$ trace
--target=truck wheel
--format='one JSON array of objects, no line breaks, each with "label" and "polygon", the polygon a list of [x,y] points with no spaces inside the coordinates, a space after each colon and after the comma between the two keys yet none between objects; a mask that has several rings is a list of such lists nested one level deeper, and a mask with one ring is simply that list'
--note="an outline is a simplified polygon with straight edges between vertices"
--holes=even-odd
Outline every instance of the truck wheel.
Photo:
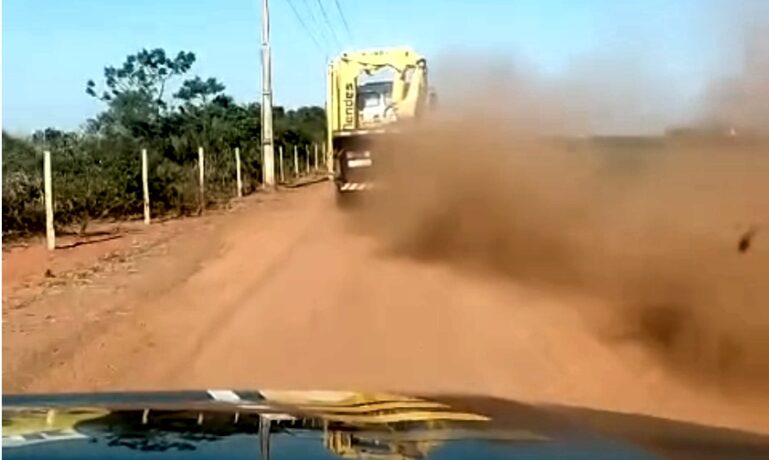
[{"label": "truck wheel", "polygon": [[336,204],[337,208],[342,209],[348,209],[352,206],[352,202],[353,194],[349,193],[345,193],[338,190],[336,192]]}]

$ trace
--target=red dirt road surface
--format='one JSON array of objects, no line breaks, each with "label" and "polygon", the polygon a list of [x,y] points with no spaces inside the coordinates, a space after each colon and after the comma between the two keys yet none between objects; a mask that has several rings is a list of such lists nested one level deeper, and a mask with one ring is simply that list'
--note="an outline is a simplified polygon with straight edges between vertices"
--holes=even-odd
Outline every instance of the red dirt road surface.
[{"label": "red dirt road surface", "polygon": [[[461,392],[647,414],[769,433],[769,403],[754,394],[720,389],[708,382],[679,378],[641,347],[607,342],[596,335],[574,304],[588,300],[519,285],[509,279],[456,270],[452,265],[393,255],[383,249],[380,240],[350,222],[351,214],[336,209],[331,186],[325,183],[295,190],[249,197],[236,210],[199,219],[168,223],[163,229],[135,235],[136,244],[117,249],[119,263],[98,262],[92,272],[81,276],[58,274],[34,295],[16,290],[20,300],[5,292],[3,319],[3,390],[7,392],[53,392],[107,390],[158,390],[219,388],[378,389],[430,392]],[[6,254],[4,270],[10,280],[22,256]]]}]

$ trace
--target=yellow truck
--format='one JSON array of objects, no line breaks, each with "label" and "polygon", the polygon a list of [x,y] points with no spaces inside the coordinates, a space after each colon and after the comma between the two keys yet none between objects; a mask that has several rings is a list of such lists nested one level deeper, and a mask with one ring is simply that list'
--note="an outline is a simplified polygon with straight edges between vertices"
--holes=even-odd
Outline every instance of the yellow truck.
[{"label": "yellow truck", "polygon": [[435,96],[428,86],[428,73],[426,59],[409,47],[399,47],[345,52],[330,63],[327,78],[327,150],[338,197],[348,193],[371,189],[374,184],[376,165],[379,159],[375,148],[377,140],[396,132],[403,124],[420,118],[435,102]]}]

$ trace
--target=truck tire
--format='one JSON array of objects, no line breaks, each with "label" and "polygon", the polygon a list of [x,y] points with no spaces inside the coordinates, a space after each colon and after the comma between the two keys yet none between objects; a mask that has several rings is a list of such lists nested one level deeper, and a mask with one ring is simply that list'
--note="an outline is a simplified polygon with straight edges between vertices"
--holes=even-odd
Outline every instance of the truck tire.
[{"label": "truck tire", "polygon": [[335,193],[336,194],[335,199],[337,208],[345,210],[349,210],[352,206],[353,198],[354,198],[353,193],[343,192],[337,189]]}]

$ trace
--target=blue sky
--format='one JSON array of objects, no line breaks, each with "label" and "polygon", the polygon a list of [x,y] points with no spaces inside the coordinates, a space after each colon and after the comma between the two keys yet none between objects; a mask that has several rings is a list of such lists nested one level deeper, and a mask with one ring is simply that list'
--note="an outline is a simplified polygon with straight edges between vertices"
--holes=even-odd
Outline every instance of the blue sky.
[{"label": "blue sky", "polygon": [[[350,26],[350,35],[343,26],[333,0],[271,0],[275,103],[291,107],[323,102],[325,60],[341,49],[409,44],[430,58],[444,62],[479,51],[503,60],[523,62],[541,75],[555,78],[587,65],[599,56],[607,66],[625,66],[630,55],[663,83],[678,102],[694,99],[710,80],[737,71],[742,46],[727,8],[733,2],[712,0],[338,0]],[[192,71],[204,77],[217,76],[238,101],[257,101],[260,89],[259,36],[260,0],[3,0],[3,126],[11,132],[22,133],[49,125],[72,130],[103,107],[83,92],[87,79],[100,79],[104,65],[119,65],[125,56],[143,47],[162,47],[172,54],[180,50],[194,51],[198,59]],[[321,45],[316,45],[292,12],[292,2]],[[324,5],[335,32],[327,29],[318,3]]]}]

